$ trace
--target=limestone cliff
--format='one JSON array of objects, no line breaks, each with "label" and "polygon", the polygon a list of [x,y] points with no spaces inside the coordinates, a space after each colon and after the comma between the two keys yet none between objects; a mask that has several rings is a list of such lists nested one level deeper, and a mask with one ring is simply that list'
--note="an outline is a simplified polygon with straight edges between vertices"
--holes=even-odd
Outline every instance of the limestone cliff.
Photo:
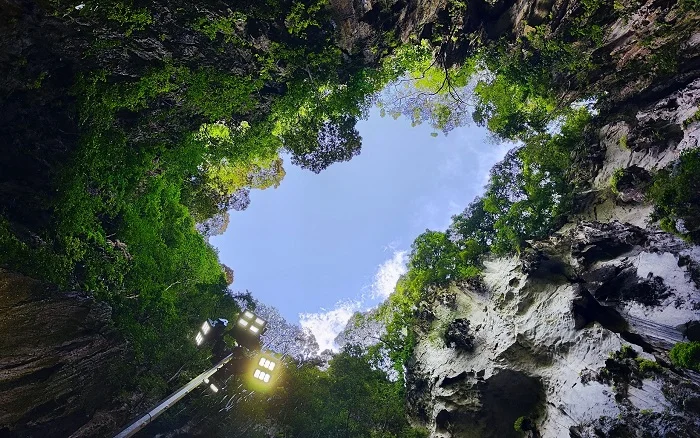
[{"label": "limestone cliff", "polygon": [[683,149],[699,147],[700,125],[690,117],[698,110],[700,82],[696,79],[686,86],[623,113],[607,113],[579,161],[581,184],[578,206],[569,223],[545,241],[533,242],[518,257],[489,259],[485,264],[483,287],[476,289],[471,285],[456,286],[435,293],[431,301],[422,303],[420,338],[407,374],[410,409],[415,420],[429,428],[433,437],[496,437],[523,436],[514,430],[514,421],[524,415],[528,420],[529,437],[700,437],[700,374],[672,366],[667,353],[675,342],[700,339],[697,329],[700,324],[700,249],[658,229],[650,217],[652,207],[645,202],[637,180],[616,193],[610,190],[610,177],[619,167],[643,176],[673,162]]},{"label": "limestone cliff", "polygon": [[[476,291],[468,287],[454,287],[442,295],[427,314],[428,329],[416,348],[415,361],[409,372],[412,412],[430,427],[436,437],[518,436],[512,424],[520,415],[536,418],[538,433],[545,437],[592,436],[594,428],[629,428],[637,432],[652,423],[658,423],[648,436],[696,436],[700,418],[700,374],[672,368],[666,354],[673,344],[686,338],[697,339],[695,331],[688,331],[689,322],[700,320],[700,298],[695,261],[700,257],[700,251],[668,235],[617,222],[581,222],[536,245],[522,257],[488,260],[484,274],[485,290]],[[465,349],[443,338],[440,333],[455,319],[468,319],[473,348]],[[635,357],[656,361],[664,370],[651,374],[641,373],[637,361],[610,362],[610,355],[625,345],[633,345]],[[613,378],[601,378],[603,368],[612,372]]]}]

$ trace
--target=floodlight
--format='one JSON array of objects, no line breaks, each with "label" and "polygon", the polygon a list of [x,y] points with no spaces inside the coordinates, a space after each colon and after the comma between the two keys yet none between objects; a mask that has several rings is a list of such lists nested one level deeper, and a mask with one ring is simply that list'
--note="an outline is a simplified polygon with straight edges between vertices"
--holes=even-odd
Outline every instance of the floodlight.
[{"label": "floodlight", "polygon": [[[257,387],[261,390],[265,390],[265,388],[270,388],[269,384],[275,381],[279,372],[279,368],[278,366],[279,360],[271,353],[268,352],[259,354],[253,362],[254,366],[251,370],[249,377],[252,373],[253,382],[257,383]],[[259,385],[264,384],[264,387]]]},{"label": "floodlight", "polygon": [[276,363],[262,356],[259,362],[259,366],[260,366],[269,370],[272,371],[274,370]]},{"label": "floodlight", "polygon": [[208,333],[211,328],[211,327],[208,321],[205,321],[202,326],[201,329],[202,334],[205,335]]},{"label": "floodlight", "polygon": [[232,335],[238,343],[240,345],[251,350],[260,350],[260,336],[264,334],[267,322],[265,319],[257,315],[254,311],[248,310],[244,310],[238,315],[236,323],[232,331]]},{"label": "floodlight", "polygon": [[205,384],[209,384],[209,379],[207,378],[205,378],[204,381]]},{"label": "floodlight", "polygon": [[264,382],[264,383],[268,383],[269,382],[271,377],[270,374],[264,372],[259,370],[260,369],[256,369],[254,373],[254,377]]},{"label": "floodlight", "polygon": [[219,388],[215,385],[213,384],[214,383],[210,384],[210,389],[215,393],[217,393],[219,390]]},{"label": "floodlight", "polygon": [[201,332],[198,332],[195,339],[197,345],[201,345],[204,339],[204,337]]}]

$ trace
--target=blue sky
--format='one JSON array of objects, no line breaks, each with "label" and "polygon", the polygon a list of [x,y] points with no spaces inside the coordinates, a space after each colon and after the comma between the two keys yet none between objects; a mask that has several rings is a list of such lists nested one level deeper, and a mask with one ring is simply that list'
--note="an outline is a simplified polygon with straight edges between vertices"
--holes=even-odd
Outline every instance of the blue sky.
[{"label": "blue sky", "polygon": [[234,290],[249,289],[260,302],[276,307],[289,322],[299,322],[313,331],[322,349],[332,346],[332,341],[355,310],[364,310],[378,303],[390,293],[399,275],[405,271],[405,260],[413,239],[427,228],[444,230],[450,222],[451,215],[462,211],[473,198],[482,193],[488,171],[512,145],[494,145],[486,140],[486,129],[473,126],[454,129],[448,136],[430,137],[432,130],[429,126],[412,127],[407,119],[380,118],[378,110],[373,110],[368,120],[359,122],[358,128],[363,138],[362,153],[349,162],[334,164],[319,174],[300,169],[285,160],[286,175],[278,189],[252,191],[250,206],[243,212],[232,212],[227,232],[210,240],[218,248],[221,261],[235,270]]}]

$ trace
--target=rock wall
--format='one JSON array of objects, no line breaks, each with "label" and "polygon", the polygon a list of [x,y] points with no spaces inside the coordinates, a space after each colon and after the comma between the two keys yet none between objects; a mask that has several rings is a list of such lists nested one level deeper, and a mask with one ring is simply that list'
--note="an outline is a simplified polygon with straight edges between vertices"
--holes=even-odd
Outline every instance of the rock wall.
[{"label": "rock wall", "polygon": [[[700,105],[700,80],[696,80],[644,105],[625,106],[625,111],[605,114],[595,135],[578,162],[583,191],[579,193],[578,212],[570,217],[570,222],[545,241],[533,242],[516,258],[493,258],[485,263],[484,287],[478,290],[466,284],[438,292],[426,307],[415,355],[407,373],[410,411],[415,421],[428,427],[433,438],[524,436],[514,430],[514,421],[524,415],[530,437],[700,437],[700,373],[674,368],[667,353],[677,341],[700,339],[695,327],[700,323],[700,249],[662,231],[649,219],[653,207],[647,204],[634,182],[673,162],[683,150],[698,147],[700,124],[692,118]],[[617,194],[610,189],[611,174],[619,167],[636,176]],[[464,331],[455,338],[452,328],[457,320]]]},{"label": "rock wall", "polygon": [[[700,251],[671,236],[620,223],[583,222],[530,249],[524,257],[488,260],[484,274],[486,292],[467,287],[453,287],[445,298],[433,306],[434,321],[417,346],[409,377],[412,413],[430,427],[433,437],[497,437],[522,436],[513,429],[513,423],[520,415],[535,419],[539,437],[594,436],[600,418],[606,417],[610,427],[631,427],[636,431],[643,430],[626,424],[636,418],[664,422],[666,433],[656,428],[650,436],[696,437],[700,428],[700,374],[673,368],[666,355],[673,344],[686,338],[688,322],[700,320],[700,296],[694,264],[700,259]],[[441,334],[447,322],[457,318],[469,319],[474,350],[449,347]],[[638,360],[632,361],[621,381],[600,378],[601,370],[615,366],[608,363],[609,356],[625,345],[631,345]],[[639,374],[641,358],[661,364],[659,373]],[[685,386],[692,395],[677,397],[674,390]]]},{"label": "rock wall", "polygon": [[79,293],[61,293],[27,277],[0,269],[0,437],[44,437],[49,436],[94,437],[105,436],[126,422],[133,413],[115,398],[117,383],[111,373],[113,365],[125,360],[126,346],[112,328],[110,307]]}]

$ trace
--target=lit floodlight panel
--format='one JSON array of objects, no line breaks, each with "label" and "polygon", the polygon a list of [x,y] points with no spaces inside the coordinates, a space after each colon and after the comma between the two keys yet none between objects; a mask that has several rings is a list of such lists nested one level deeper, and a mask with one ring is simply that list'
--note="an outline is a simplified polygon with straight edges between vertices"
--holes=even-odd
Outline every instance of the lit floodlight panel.
[{"label": "lit floodlight panel", "polygon": [[215,385],[213,383],[209,385],[211,386],[210,387],[213,392],[215,392],[215,393],[219,391],[219,388]]},{"label": "lit floodlight panel", "polygon": [[254,377],[266,383],[268,383],[271,377],[270,374],[264,372],[258,369],[256,369],[254,373]]},{"label": "lit floodlight panel", "polygon": [[205,335],[208,333],[211,327],[207,321],[205,321],[202,326],[201,329],[202,333]]},{"label": "lit floodlight panel", "polygon": [[250,329],[252,332],[257,334],[259,332],[259,328],[253,325],[252,326],[251,324]]},{"label": "lit floodlight panel", "polygon": [[243,327],[247,327],[248,325],[248,321],[244,320],[245,319],[240,319],[239,321],[239,325],[241,325]]},{"label": "lit floodlight panel", "polygon": [[198,333],[195,338],[197,346],[198,345],[201,345],[204,339],[203,335],[199,332]]},{"label": "lit floodlight panel", "polygon": [[264,357],[261,357],[259,362],[259,366],[260,366],[267,369],[271,371],[274,370],[276,363]]},{"label": "lit floodlight panel", "polygon": [[260,326],[261,326],[266,322],[259,317],[255,319],[255,323]]},{"label": "lit floodlight panel", "polygon": [[251,319],[255,316],[249,311],[245,311],[244,314],[244,315],[247,319]]}]

